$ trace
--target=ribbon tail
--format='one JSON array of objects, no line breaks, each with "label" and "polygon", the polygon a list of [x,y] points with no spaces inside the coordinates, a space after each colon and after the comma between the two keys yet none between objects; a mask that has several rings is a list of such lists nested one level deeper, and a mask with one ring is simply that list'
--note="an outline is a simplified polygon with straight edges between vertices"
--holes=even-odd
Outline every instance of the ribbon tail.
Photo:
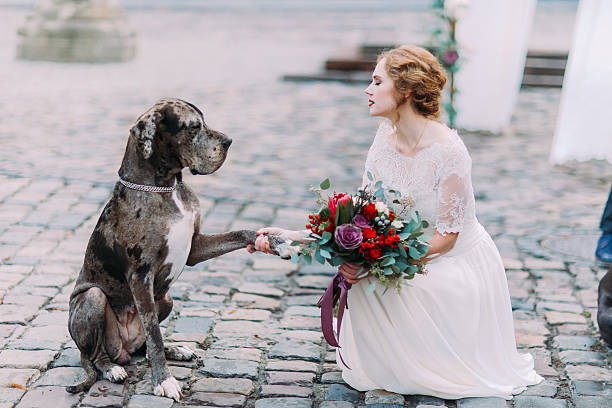
[{"label": "ribbon tail", "polygon": [[[346,307],[348,291],[350,289],[351,285],[342,278],[339,286],[341,291],[339,301],[337,321],[337,334],[339,340],[342,320],[343,318],[344,310]],[[338,346],[339,350],[338,349],[338,354],[342,363],[347,369],[351,369],[346,363],[343,358],[341,353],[340,346]]]},{"label": "ribbon tail", "polygon": [[334,347],[339,347],[333,331],[333,293],[338,284],[337,279],[338,274],[335,275],[330,284],[323,295],[320,302],[321,304],[321,326],[324,337],[328,344]]}]

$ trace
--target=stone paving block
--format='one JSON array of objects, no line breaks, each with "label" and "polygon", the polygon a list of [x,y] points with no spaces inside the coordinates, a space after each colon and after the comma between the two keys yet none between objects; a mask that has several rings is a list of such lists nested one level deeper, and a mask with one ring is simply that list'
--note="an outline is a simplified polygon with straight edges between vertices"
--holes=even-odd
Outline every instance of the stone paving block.
[{"label": "stone paving block", "polygon": [[71,348],[67,348],[62,350],[58,358],[53,362],[52,367],[81,367],[81,352],[77,349]]},{"label": "stone paving block", "polygon": [[123,406],[123,396],[109,395],[103,395],[97,394],[95,395],[87,395],[81,402],[80,406],[84,407],[105,408],[119,408]]},{"label": "stone paving block", "polygon": [[292,342],[286,341],[288,342],[280,342],[270,349],[268,354],[270,358],[297,359],[311,361],[319,361],[321,351],[319,346],[305,341],[296,341]]},{"label": "stone paving block", "polygon": [[249,337],[253,336],[266,337],[270,330],[264,323],[249,321],[218,321],[215,326],[213,332],[215,336],[220,337],[228,336],[237,337]]},{"label": "stone paving block", "polygon": [[594,381],[612,381],[612,372],[609,368],[586,365],[574,365],[568,364],[565,368],[568,376],[571,380]]},{"label": "stone paving block", "polygon": [[609,408],[612,404],[612,398],[608,397],[586,396],[581,397],[576,397],[574,400],[575,408]]},{"label": "stone paving block", "polygon": [[548,379],[543,381],[539,384],[526,387],[528,388],[519,395],[524,396],[530,396],[553,397],[556,395],[558,387],[558,381],[548,380]]},{"label": "stone paving block", "polygon": [[289,306],[315,306],[315,308],[317,303],[323,294],[322,290],[319,294],[309,295],[295,295],[289,296],[286,300],[286,304]]},{"label": "stone paving block", "polygon": [[[78,394],[71,394],[66,392],[65,387],[51,386],[46,387],[38,387],[27,391],[15,408],[48,408],[51,401],[54,408],[68,408],[77,403],[80,398]],[[149,406],[148,408],[153,408]]]},{"label": "stone paving block", "polygon": [[554,337],[553,345],[561,351],[568,350],[587,350],[591,348],[595,343],[594,338],[587,336],[577,336],[559,335]]},{"label": "stone paving block", "polygon": [[273,336],[276,339],[280,341],[305,341],[313,343],[318,343],[323,339],[323,334],[321,330],[316,331],[310,330],[302,330],[286,329]]},{"label": "stone paving block", "polygon": [[320,317],[293,316],[285,316],[280,323],[281,328],[289,329],[314,330],[320,329],[321,325]]},{"label": "stone paving block", "polygon": [[194,392],[230,393],[246,395],[250,395],[254,390],[253,381],[243,378],[201,378],[191,385],[191,391]]},{"label": "stone paving block", "polygon": [[[28,306],[9,304],[0,304],[0,324],[20,324],[24,325],[36,315],[38,311],[38,306]],[[6,303],[6,297],[2,300]]]},{"label": "stone paving block", "polygon": [[289,306],[285,311],[284,316],[299,316],[316,317],[320,317],[321,312],[319,307],[314,306]]},{"label": "stone paving block", "polygon": [[[181,381],[186,380],[190,380],[192,376],[192,367],[187,367],[172,365],[177,362],[173,360],[169,360],[169,369],[172,376]],[[180,361],[179,363],[185,363]]]},{"label": "stone paving block", "polygon": [[36,386],[65,386],[74,385],[84,381],[86,377],[85,372],[81,367],[57,367],[49,370],[43,373],[39,380],[36,382]]},{"label": "stone paving block", "polygon": [[174,327],[174,331],[178,333],[186,333],[207,334],[211,325],[212,325],[213,319],[209,318],[195,317],[180,317],[176,322]]},{"label": "stone paving block", "polygon": [[305,288],[310,288],[321,289],[323,290],[327,288],[330,282],[331,278],[327,276],[321,275],[307,275],[303,276],[296,277],[296,281],[299,286]]},{"label": "stone paving block", "polygon": [[211,405],[222,407],[242,407],[246,400],[246,396],[239,394],[226,393],[206,392],[196,392],[188,397],[188,402],[191,404],[200,404]]},{"label": "stone paving block", "polygon": [[238,307],[253,309],[264,309],[273,311],[280,310],[280,301],[270,298],[262,296],[249,294],[237,293],[232,297],[232,301],[235,302]]},{"label": "stone paving block", "polygon": [[[89,390],[88,395],[95,396],[123,396],[129,385],[127,382],[123,383],[114,383],[107,380],[99,380],[93,384]],[[128,368],[128,375],[130,370]]]},{"label": "stone paving block", "polygon": [[360,395],[359,391],[353,389],[341,384],[331,384],[328,389],[325,400],[342,401],[347,401],[355,403],[359,401]]},{"label": "stone paving block", "polygon": [[342,377],[342,372],[340,371],[333,371],[322,374],[321,379],[321,383],[325,384],[338,383],[343,384],[345,383]]},{"label": "stone paving block", "polygon": [[365,397],[365,403],[369,405],[372,404],[391,404],[404,405],[404,396],[395,393],[382,390],[374,390],[366,392]]},{"label": "stone paving block", "polygon": [[410,397],[409,398],[414,405],[424,405],[443,406],[445,405],[445,401],[443,399],[431,396],[417,395]]},{"label": "stone paving block", "polygon": [[49,364],[54,358],[57,353],[56,351],[36,351],[14,350],[4,350],[0,352],[0,366],[5,367],[25,368],[46,369]]},{"label": "stone paving block", "polygon": [[[206,293],[200,293],[197,292],[188,294],[188,299],[193,302],[197,302],[214,305],[223,303],[227,297],[224,295],[218,295]],[[176,290],[180,287],[175,284],[172,288]],[[185,290],[191,289],[190,286],[185,286]]]},{"label": "stone paving block", "polygon": [[255,408],[281,408],[279,407],[288,408],[312,408],[312,402],[310,399],[302,398],[289,398],[268,398],[260,399],[255,402]]},{"label": "stone paving block", "polygon": [[277,371],[266,371],[265,374],[266,382],[269,384],[298,385],[310,385],[314,382],[315,378],[315,373],[301,372]]},{"label": "stone paving block", "polygon": [[601,353],[597,352],[584,351],[576,350],[567,350],[559,353],[559,357],[562,362],[566,364],[604,364],[606,361],[604,357]]},{"label": "stone paving block", "polygon": [[354,408],[355,406],[353,403],[345,401],[322,401],[319,406],[319,408]]},{"label": "stone paving block", "polygon": [[482,398],[465,398],[457,400],[457,408],[506,408],[507,406],[505,400],[501,398],[491,397],[484,397]]},{"label": "stone paving block", "polygon": [[42,310],[31,323],[32,326],[63,326],[67,327],[68,321],[68,311],[50,311]]},{"label": "stone paving block", "polygon": [[520,332],[516,332],[515,335],[516,344],[520,347],[545,347],[546,336],[524,333]]},{"label": "stone paving block", "polygon": [[563,399],[555,399],[543,397],[529,396],[516,396],[514,399],[514,407],[517,408],[568,408],[567,401]]},{"label": "stone paving block", "polygon": [[127,408],[171,408],[173,404],[173,400],[169,398],[161,397],[150,395],[133,395],[129,401]]},{"label": "stone paving block", "polygon": [[583,307],[576,303],[554,302],[543,301],[538,303],[537,308],[538,312],[548,311],[552,311],[565,312],[579,314],[583,312]]},{"label": "stone paving block", "polygon": [[547,311],[544,314],[548,322],[553,325],[557,324],[574,323],[581,323],[585,324],[586,322],[585,317],[579,314],[562,312]]},{"label": "stone paving block", "polygon": [[271,316],[271,312],[267,310],[251,309],[239,309],[233,308],[231,309],[224,310],[221,316],[221,320],[236,320],[259,321],[263,321],[267,320]]},{"label": "stone paving block", "polygon": [[219,359],[240,360],[246,360],[259,362],[261,359],[261,352],[259,349],[251,348],[242,348],[238,347],[230,348],[214,348],[212,347],[204,351],[204,358],[210,359],[215,358]]},{"label": "stone paving block", "polygon": [[582,381],[578,380],[576,381],[572,381],[572,386],[576,394],[580,395],[595,396],[604,396],[612,398],[612,385],[604,382],[594,381]]},{"label": "stone paving block", "polygon": [[556,326],[557,331],[559,334],[574,335],[591,335],[591,330],[588,325],[584,324],[569,323],[567,324],[563,324]]},{"label": "stone paving block", "polygon": [[518,332],[522,332],[534,334],[545,335],[543,336],[550,334],[550,330],[546,327],[545,323],[540,320],[515,320],[515,330]]},{"label": "stone paving block", "polygon": [[26,387],[31,381],[36,379],[39,375],[41,371],[34,369],[26,369],[4,368],[0,368],[0,388],[5,387],[10,388],[13,384],[17,384],[21,386]]},{"label": "stone paving block", "polygon": [[312,388],[308,387],[293,385],[273,385],[265,384],[262,385],[260,395],[263,397],[309,397],[313,392]]},{"label": "stone paving block", "polygon": [[312,362],[296,360],[268,360],[266,367],[267,370],[283,371],[287,371],[308,372],[316,373],[318,369],[318,364]]},{"label": "stone paving block", "polygon": [[204,366],[199,369],[201,373],[209,376],[226,378],[229,377],[244,377],[256,380],[258,372],[258,363],[252,361],[238,360],[207,359],[203,361]]},{"label": "stone paving block", "polygon": [[12,408],[22,397],[26,391],[21,389],[12,387],[6,388],[0,387],[0,407],[5,406],[8,408]]},{"label": "stone paving block", "polygon": [[265,284],[260,283],[246,282],[238,287],[237,290],[242,293],[245,293],[258,295],[274,297],[278,298],[283,296],[284,292],[281,290],[270,286]]}]

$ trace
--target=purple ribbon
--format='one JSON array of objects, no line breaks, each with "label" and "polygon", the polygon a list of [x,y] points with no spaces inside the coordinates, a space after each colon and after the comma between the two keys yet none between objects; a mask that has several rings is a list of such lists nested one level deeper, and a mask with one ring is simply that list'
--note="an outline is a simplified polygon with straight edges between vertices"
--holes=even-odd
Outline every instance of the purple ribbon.
[{"label": "purple ribbon", "polygon": [[[334,292],[339,289],[340,290],[338,314],[337,319],[337,326],[336,330],[339,338],[344,310],[346,306],[348,290],[350,289],[352,285],[346,281],[343,275],[339,272],[337,272],[322,297],[320,302],[321,310],[321,324],[324,337],[328,344],[334,347],[341,348],[337,341],[333,331],[333,319],[334,297]],[[340,359],[345,366],[350,369],[350,368],[344,361],[339,351]]]}]

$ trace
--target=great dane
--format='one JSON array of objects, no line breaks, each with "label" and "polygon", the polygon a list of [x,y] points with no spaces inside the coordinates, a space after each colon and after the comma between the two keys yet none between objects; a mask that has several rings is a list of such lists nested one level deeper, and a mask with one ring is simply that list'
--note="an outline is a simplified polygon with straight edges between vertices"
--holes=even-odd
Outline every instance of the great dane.
[{"label": "great dane", "polygon": [[166,358],[188,360],[194,357],[194,352],[184,347],[164,347],[159,323],[170,314],[173,302],[168,290],[181,273],[185,265],[192,265],[244,247],[255,241],[255,231],[238,231],[209,235],[200,234],[199,202],[195,193],[181,181],[181,170],[187,167],[196,176],[214,173],[224,161],[232,140],[222,133],[211,129],[205,124],[202,112],[192,104],[178,99],[163,99],[139,117],[131,129],[116,185],[109,201],[104,208],[87,246],[83,265],[70,298],[69,331],[81,353],[81,364],[87,375],[82,383],[68,388],[68,392],[79,392],[89,388],[97,380],[97,370],[110,381],[120,382],[128,376],[122,365],[130,361],[130,356],[145,344],[152,371],[153,394],[178,400],[182,396],[181,385],[169,372]]}]

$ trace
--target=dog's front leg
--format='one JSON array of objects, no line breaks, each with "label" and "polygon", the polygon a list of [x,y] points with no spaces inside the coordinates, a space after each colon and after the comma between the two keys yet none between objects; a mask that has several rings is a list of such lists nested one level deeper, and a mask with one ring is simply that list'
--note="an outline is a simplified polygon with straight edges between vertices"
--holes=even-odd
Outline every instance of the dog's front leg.
[{"label": "dog's front leg", "polygon": [[165,356],[162,336],[158,320],[154,301],[153,284],[151,277],[151,271],[146,267],[142,267],[132,273],[129,280],[136,308],[145,332],[147,354],[151,366],[153,391],[155,395],[168,397],[178,401],[182,396],[181,385],[175,378],[170,375]]},{"label": "dog's front leg", "polygon": [[[196,264],[232,251],[244,248],[250,244],[254,244],[257,237],[257,232],[249,230],[239,230],[230,232],[215,234],[197,234],[193,236],[190,253],[186,263],[190,267]],[[271,249],[275,250],[276,246],[284,242],[283,240],[277,237],[269,236]]]},{"label": "dog's front leg", "polygon": [[224,254],[236,250],[244,248],[248,245],[254,243],[257,236],[256,231],[244,230],[215,234],[198,234],[193,236],[190,252],[186,264],[192,266],[204,261]]}]

